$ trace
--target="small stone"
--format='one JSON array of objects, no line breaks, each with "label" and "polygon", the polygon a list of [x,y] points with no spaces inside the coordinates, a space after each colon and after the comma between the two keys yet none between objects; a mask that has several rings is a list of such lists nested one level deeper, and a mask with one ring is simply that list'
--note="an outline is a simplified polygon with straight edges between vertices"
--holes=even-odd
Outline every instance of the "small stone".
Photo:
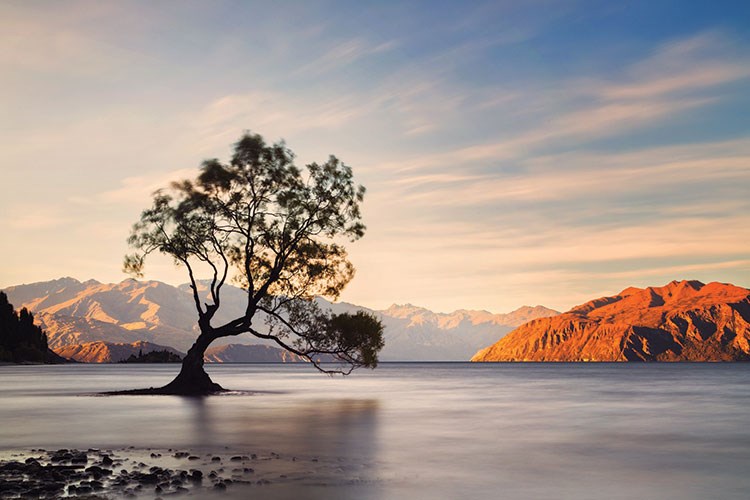
[{"label": "small stone", "polygon": [[77,494],[82,495],[89,494],[93,492],[93,488],[91,486],[87,485],[79,485],[76,491]]}]

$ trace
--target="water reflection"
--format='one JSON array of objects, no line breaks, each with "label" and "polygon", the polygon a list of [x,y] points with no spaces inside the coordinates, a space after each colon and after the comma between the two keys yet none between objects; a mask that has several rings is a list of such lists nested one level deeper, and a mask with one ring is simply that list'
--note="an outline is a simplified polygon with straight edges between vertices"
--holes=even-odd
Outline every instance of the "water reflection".
[{"label": "water reflection", "polygon": [[221,396],[210,398],[180,398],[183,409],[189,416],[192,426],[188,435],[179,441],[193,447],[210,448],[220,445],[235,449],[270,451],[298,456],[326,456],[357,459],[365,462],[377,453],[378,412],[379,402],[375,399],[331,399],[297,400],[285,398],[262,396]]},{"label": "water reflection", "polygon": [[[273,499],[375,498],[378,494],[377,480],[379,473],[377,462],[378,446],[378,422],[379,402],[374,399],[321,399],[297,401],[267,397],[228,396],[206,399],[192,399],[186,402],[192,415],[194,446],[217,453],[223,451],[219,445],[230,448],[233,453],[285,458],[273,466],[286,477],[282,483],[264,487],[263,497]],[[247,486],[237,485],[230,493],[233,498],[246,498]]]},{"label": "water reflection", "polygon": [[750,485],[750,428],[747,415],[750,410],[750,364],[674,365],[497,365],[385,364],[373,372],[362,372],[346,379],[321,377],[307,368],[239,365],[211,367],[212,377],[224,386],[253,393],[202,399],[146,396],[90,397],[79,394],[157,385],[168,377],[168,368],[120,366],[0,367],[0,448],[63,447],[121,447],[186,449],[200,453],[257,455],[268,459],[267,470],[288,476],[255,493],[237,493],[237,497],[390,499],[395,498],[500,498],[653,499],[746,498]]}]

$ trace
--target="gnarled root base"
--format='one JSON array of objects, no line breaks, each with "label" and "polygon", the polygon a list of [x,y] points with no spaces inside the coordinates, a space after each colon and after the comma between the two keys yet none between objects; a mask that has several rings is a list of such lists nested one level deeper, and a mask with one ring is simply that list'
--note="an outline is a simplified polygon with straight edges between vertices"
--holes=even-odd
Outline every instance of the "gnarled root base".
[{"label": "gnarled root base", "polygon": [[184,366],[179,375],[171,382],[165,386],[158,388],[137,389],[131,390],[106,392],[105,395],[171,395],[194,396],[203,396],[221,393],[227,391],[218,384],[212,381],[209,376],[201,366],[199,370],[186,370]]}]

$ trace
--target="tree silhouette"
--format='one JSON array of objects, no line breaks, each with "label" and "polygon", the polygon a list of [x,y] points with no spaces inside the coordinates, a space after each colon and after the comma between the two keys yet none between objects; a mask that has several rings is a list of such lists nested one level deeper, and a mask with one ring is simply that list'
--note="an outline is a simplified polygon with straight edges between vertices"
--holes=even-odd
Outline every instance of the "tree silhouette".
[{"label": "tree silhouette", "polygon": [[[141,277],[145,256],[156,251],[171,256],[177,264],[186,269],[197,314],[200,333],[185,357],[179,375],[168,385],[153,392],[176,394],[212,393],[223,389],[209,378],[203,367],[203,356],[208,346],[216,339],[248,333],[258,338],[272,340],[281,347],[307,359],[322,372],[348,374],[356,367],[376,367],[379,350],[383,347],[382,325],[374,316],[364,313],[334,315],[321,309],[314,299],[317,295],[335,299],[355,273],[341,242],[346,239],[353,241],[363,236],[365,228],[361,221],[360,205],[366,189],[354,184],[351,169],[332,155],[324,164],[313,163],[300,170],[294,163],[294,155],[282,142],[267,146],[261,136],[247,133],[235,144],[233,156],[228,164],[214,159],[203,162],[197,179],[180,181],[154,194],[152,207],[144,211],[132,230],[128,242],[137,252],[125,257],[124,270]],[[222,287],[230,278],[247,293],[245,312],[231,321],[217,325],[213,320],[221,305]],[[263,333],[252,324],[259,313],[264,313],[267,330]],[[209,276],[207,289],[201,289],[200,273]],[[321,359],[337,361],[332,365],[321,363]]]},{"label": "tree silhouette", "polygon": [[48,338],[42,329],[34,324],[34,317],[26,308],[22,308],[20,312],[16,312],[13,305],[9,303],[7,295],[0,291],[0,361],[23,362],[59,362],[60,358],[48,350]]}]

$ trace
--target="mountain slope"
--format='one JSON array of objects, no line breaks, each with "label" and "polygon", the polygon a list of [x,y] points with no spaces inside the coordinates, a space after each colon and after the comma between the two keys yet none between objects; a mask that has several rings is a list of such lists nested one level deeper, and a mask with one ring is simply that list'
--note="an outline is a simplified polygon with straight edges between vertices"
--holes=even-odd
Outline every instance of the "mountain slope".
[{"label": "mountain slope", "polygon": [[125,343],[142,340],[187,350],[197,334],[196,315],[190,296],[172,286],[154,281],[139,281],[128,279],[116,284],[104,284],[91,280],[82,283],[72,278],[63,278],[56,280],[6,288],[8,295],[23,304],[38,317],[41,325],[47,330],[50,346],[56,348],[61,346],[99,340]]},{"label": "mountain slope", "polygon": [[80,362],[85,363],[114,363],[122,361],[133,355],[137,356],[142,352],[143,354],[154,351],[161,351],[166,350],[182,357],[185,353],[181,353],[170,347],[139,341],[131,343],[115,343],[98,341],[81,344],[69,345],[59,347],[54,351],[60,356]]},{"label": "mountain slope", "polygon": [[[13,301],[33,311],[46,332],[51,348],[96,341],[115,343],[130,343],[139,340],[173,347],[184,352],[188,350],[197,336],[197,318],[190,289],[186,284],[176,287],[155,281],[138,281],[130,279],[114,284],[104,284],[94,280],[82,282],[70,278],[10,287],[5,290]],[[544,307],[523,307],[509,314],[495,314],[485,311],[458,310],[451,313],[437,313],[412,305],[394,305],[383,311],[368,310],[349,303],[331,303],[319,298],[320,307],[339,313],[365,309],[379,317],[384,324],[385,346],[379,358],[384,361],[430,360],[435,361],[465,361],[480,348],[496,340],[529,319],[558,314]],[[214,320],[217,325],[230,320],[244,313],[246,295],[243,290],[226,285],[222,290],[222,306]],[[276,345],[248,335],[222,339],[215,345],[236,344]],[[265,321],[261,314],[253,320],[254,327],[264,333]]]},{"label": "mountain slope", "polygon": [[616,296],[597,299],[578,306],[563,314],[550,318],[536,319],[521,326],[494,344],[477,352],[471,361],[725,361],[750,359],[750,290],[729,284],[715,283],[704,284],[697,281],[674,281],[662,287],[628,288]]},{"label": "mountain slope", "polygon": [[206,352],[204,358],[207,363],[255,363],[278,362],[286,363],[293,362],[307,362],[306,360],[290,352],[280,348],[263,345],[228,344],[228,345],[209,347]]}]

